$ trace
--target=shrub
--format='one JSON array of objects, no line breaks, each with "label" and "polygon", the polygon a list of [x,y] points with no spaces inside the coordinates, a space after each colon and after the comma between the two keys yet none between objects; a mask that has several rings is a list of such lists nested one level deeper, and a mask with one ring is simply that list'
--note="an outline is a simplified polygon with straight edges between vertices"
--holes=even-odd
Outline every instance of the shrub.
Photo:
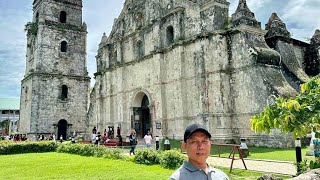
[{"label": "shrub", "polygon": [[16,142],[10,141],[0,142],[0,154],[3,155],[15,154],[30,153],[37,153],[48,152],[52,152],[56,151],[57,146],[55,142],[49,141],[34,142],[28,141]]},{"label": "shrub", "polygon": [[110,149],[103,147],[90,144],[91,145],[83,144],[62,144],[58,146],[57,151],[58,152],[68,153],[71,154],[75,154],[83,156],[90,156],[101,157],[111,159],[122,159],[124,158],[120,151],[116,149]]},{"label": "shrub", "polygon": [[181,155],[180,150],[176,149],[171,150],[165,151],[161,153],[160,161],[160,165],[165,168],[174,169],[175,169],[183,164],[183,162],[186,158],[182,153]]},{"label": "shrub", "polygon": [[[303,173],[309,170],[316,169],[320,168],[320,158],[318,157],[317,159],[316,157],[314,161],[312,160],[311,159],[309,163],[308,160],[305,160],[299,163],[301,172],[299,173]],[[296,163],[295,164],[296,166]]]},{"label": "shrub", "polygon": [[159,154],[156,150],[150,149],[140,149],[142,150],[137,150],[135,154],[134,161],[135,162],[139,164],[143,164],[150,165],[158,164],[160,163],[160,159]]},{"label": "shrub", "polygon": [[90,145],[72,144],[60,144],[57,149],[57,152],[60,152],[72,154],[77,154],[83,156],[94,156],[97,147],[94,145]]},{"label": "shrub", "polygon": [[124,156],[123,160],[126,161],[131,162],[135,162],[134,159],[136,157],[132,156]]},{"label": "shrub", "polygon": [[116,149],[111,149],[103,148],[106,149],[108,153],[106,153],[102,156],[105,158],[112,159],[124,159],[124,155],[122,154],[120,150]]}]

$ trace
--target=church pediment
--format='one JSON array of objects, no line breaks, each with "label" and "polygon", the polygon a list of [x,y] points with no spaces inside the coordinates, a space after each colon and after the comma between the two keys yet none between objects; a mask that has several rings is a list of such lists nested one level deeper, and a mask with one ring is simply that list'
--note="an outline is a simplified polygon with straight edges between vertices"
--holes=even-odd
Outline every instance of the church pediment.
[{"label": "church pediment", "polygon": [[112,31],[108,39],[114,41],[141,29],[148,24],[147,21],[147,14],[146,9],[150,3],[145,0],[127,0],[124,5],[124,7],[121,13],[117,19],[115,19],[113,26]]}]

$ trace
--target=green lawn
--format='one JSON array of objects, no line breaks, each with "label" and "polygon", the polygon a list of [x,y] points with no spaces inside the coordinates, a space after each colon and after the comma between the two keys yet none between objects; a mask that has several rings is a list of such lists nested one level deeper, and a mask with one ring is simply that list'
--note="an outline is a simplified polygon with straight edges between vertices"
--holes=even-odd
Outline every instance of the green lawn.
[{"label": "green lawn", "polygon": [[139,165],[131,162],[120,160],[111,160],[102,158],[90,157],[86,157],[75,155],[60,153],[32,153],[30,154],[11,155],[5,156],[0,156],[0,163],[2,166],[0,170],[1,178],[8,180],[35,180],[61,179],[65,180],[70,179],[110,179],[114,180],[127,179],[144,179],[156,180],[167,179],[172,174],[173,170],[164,169],[159,166],[153,166]]},{"label": "green lawn", "polygon": [[[296,157],[295,153],[296,153],[294,148],[290,148],[282,149],[277,148],[257,147],[249,147],[249,152],[250,150],[249,156],[246,158],[259,159],[273,160],[286,161],[294,162],[296,161]],[[302,158],[304,159],[306,158],[311,159],[314,157],[312,156],[306,156],[306,151],[308,151],[310,149],[307,147],[303,148],[302,149]],[[230,152],[231,152],[231,148],[229,146],[228,150],[227,148],[223,149],[222,150],[223,153],[220,155],[223,157],[228,157]],[[212,155],[217,155],[217,147],[213,147],[211,151]],[[238,158],[238,153],[236,155]]]},{"label": "green lawn", "polygon": [[[159,166],[153,166],[139,165],[132,162],[121,160],[112,160],[101,158],[89,157],[60,153],[29,153],[31,154],[5,155],[0,156],[0,163],[2,166],[0,170],[1,179],[12,180],[36,180],[61,179],[65,180],[72,179],[86,179],[106,179],[119,180],[121,179],[126,180],[128,179],[133,180],[137,179],[141,180],[165,180],[171,175],[174,170],[163,169]],[[234,169],[232,174],[228,173],[229,168],[218,168],[227,173],[231,180],[247,180],[256,179],[266,173]],[[289,177],[281,177],[285,179]]]}]

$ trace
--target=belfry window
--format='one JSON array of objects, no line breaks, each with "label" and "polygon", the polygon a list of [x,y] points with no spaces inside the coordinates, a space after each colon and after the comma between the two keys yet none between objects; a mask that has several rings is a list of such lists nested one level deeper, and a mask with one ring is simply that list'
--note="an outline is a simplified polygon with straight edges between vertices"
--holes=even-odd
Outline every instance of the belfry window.
[{"label": "belfry window", "polygon": [[136,50],[137,52],[136,53],[138,58],[145,56],[144,55],[144,45],[142,41],[138,41],[136,45]]},{"label": "belfry window", "polygon": [[62,85],[61,96],[62,99],[67,99],[68,97],[68,87],[66,85]]},{"label": "belfry window", "polygon": [[65,11],[61,11],[60,14],[60,22],[62,23],[66,23],[67,17],[67,13]]},{"label": "belfry window", "polygon": [[166,32],[166,37],[167,45],[169,45],[173,43],[174,37],[174,30],[172,26],[168,26]]},{"label": "belfry window", "polygon": [[36,23],[38,23],[39,19],[39,13],[37,11],[35,19]]},{"label": "belfry window", "polygon": [[61,44],[61,52],[67,52],[67,42],[66,41],[62,41]]}]

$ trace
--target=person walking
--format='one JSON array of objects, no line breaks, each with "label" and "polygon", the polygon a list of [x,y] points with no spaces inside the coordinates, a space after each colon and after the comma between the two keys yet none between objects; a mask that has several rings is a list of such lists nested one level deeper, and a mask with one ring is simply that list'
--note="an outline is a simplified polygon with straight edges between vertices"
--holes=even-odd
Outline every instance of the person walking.
[{"label": "person walking", "polygon": [[131,154],[135,155],[135,149],[137,142],[136,131],[134,130],[133,129],[129,137],[130,141],[130,145],[131,147],[130,152],[130,156]]},{"label": "person walking", "polygon": [[314,154],[315,158],[318,158],[319,157],[320,143],[318,139],[319,138],[315,138],[313,139],[314,149]]},{"label": "person walking", "polygon": [[181,147],[187,152],[188,160],[183,163],[178,170],[175,171],[169,178],[169,180],[193,180],[197,179],[198,180],[229,180],[228,176],[222,171],[218,169],[209,166],[206,161],[210,154],[211,144],[211,135],[207,129],[203,126],[199,124],[192,124],[186,128],[184,135],[184,141]]},{"label": "person walking", "polygon": [[145,136],[144,135],[144,140],[146,144],[147,149],[148,148],[151,147],[152,136],[151,135],[149,130]]}]

